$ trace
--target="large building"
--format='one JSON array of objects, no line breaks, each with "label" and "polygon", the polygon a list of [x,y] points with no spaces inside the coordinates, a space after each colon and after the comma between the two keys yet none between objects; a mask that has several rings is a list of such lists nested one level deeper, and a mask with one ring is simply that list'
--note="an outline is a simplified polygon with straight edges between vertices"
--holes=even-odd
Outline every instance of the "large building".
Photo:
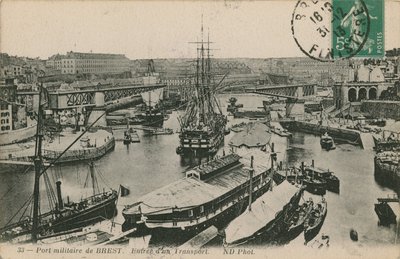
[{"label": "large building", "polygon": [[2,98],[0,101],[0,132],[7,131],[9,131],[13,129],[13,110],[12,103],[15,102],[16,94],[16,85],[13,84],[13,80],[7,79],[5,84],[1,84],[0,87],[0,95]]},{"label": "large building", "polygon": [[61,74],[101,74],[108,73],[113,74],[122,73],[130,71],[129,63],[129,59],[125,55],[119,54],[88,53],[72,52],[72,51],[67,53],[67,55],[55,55],[49,58],[46,63],[47,66],[54,69],[61,70]]}]

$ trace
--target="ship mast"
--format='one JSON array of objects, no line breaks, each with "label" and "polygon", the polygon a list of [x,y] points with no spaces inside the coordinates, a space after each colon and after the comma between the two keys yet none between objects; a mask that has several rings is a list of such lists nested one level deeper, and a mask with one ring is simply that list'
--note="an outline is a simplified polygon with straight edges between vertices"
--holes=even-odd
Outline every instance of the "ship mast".
[{"label": "ship mast", "polygon": [[33,214],[32,235],[32,242],[35,243],[37,242],[38,229],[39,219],[39,191],[40,177],[43,163],[42,152],[43,127],[43,107],[42,98],[43,90],[41,84],[39,87],[39,101],[37,119],[37,125],[36,138],[35,149],[34,164],[35,170],[34,183],[33,200],[34,198],[33,207]]}]

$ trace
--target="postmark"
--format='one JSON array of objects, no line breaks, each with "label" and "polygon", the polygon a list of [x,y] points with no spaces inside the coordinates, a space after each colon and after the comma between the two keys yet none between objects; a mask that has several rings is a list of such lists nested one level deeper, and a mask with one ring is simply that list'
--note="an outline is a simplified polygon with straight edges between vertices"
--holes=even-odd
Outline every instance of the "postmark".
[{"label": "postmark", "polygon": [[[301,0],[297,2],[292,15],[291,27],[294,40],[301,51],[311,58],[325,62],[354,57],[372,57],[383,56],[384,52],[382,50],[384,41],[383,28],[383,0],[334,0],[330,1],[308,0]],[[371,8],[374,14],[369,13]]]}]

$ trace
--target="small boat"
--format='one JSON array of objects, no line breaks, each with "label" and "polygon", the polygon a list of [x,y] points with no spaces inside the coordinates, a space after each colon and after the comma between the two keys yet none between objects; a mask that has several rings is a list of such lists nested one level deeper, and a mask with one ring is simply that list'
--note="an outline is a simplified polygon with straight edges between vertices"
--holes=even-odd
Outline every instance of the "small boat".
[{"label": "small boat", "polygon": [[173,129],[167,128],[153,128],[155,129],[151,129],[147,131],[147,134],[152,135],[170,135],[174,133]]},{"label": "small boat", "polygon": [[277,127],[271,127],[271,131],[281,137],[291,137],[292,135],[288,130],[279,128]]},{"label": "small boat", "polygon": [[358,241],[358,234],[356,230],[352,229],[350,231],[350,236],[351,240],[356,241]]},{"label": "small boat", "polygon": [[375,119],[370,122],[371,125],[375,125],[379,127],[385,127],[386,125],[386,120],[384,119]]},{"label": "small boat", "polygon": [[[57,193],[56,208],[52,210],[39,215],[38,231],[37,240],[56,235],[59,233],[83,227],[92,223],[98,222],[104,219],[109,219],[115,216],[117,212],[116,206],[116,202],[118,198],[118,194],[116,190],[104,191],[103,192],[93,189],[93,196],[82,199],[78,202],[70,201],[67,195],[67,202],[63,202],[61,191],[61,181],[56,181]],[[1,228],[0,229],[0,242],[23,243],[32,242],[32,235],[33,219],[29,216],[27,216],[19,221]],[[90,176],[95,177],[93,169],[93,163],[90,163]]]},{"label": "small boat", "polygon": [[304,224],[304,232],[305,242],[307,243],[315,237],[319,232],[323,224],[327,214],[327,203],[324,198],[323,198],[321,202],[316,204],[311,212],[309,217],[306,220]]},{"label": "small boat", "polygon": [[224,135],[229,135],[231,131],[231,129],[230,128],[226,128],[224,133],[226,134]]},{"label": "small boat", "polygon": [[392,224],[396,224],[396,215],[393,210],[388,203],[389,202],[381,201],[377,203],[376,203],[374,207],[376,207],[374,209],[379,219],[379,220],[378,224],[384,226],[388,226]]},{"label": "small boat", "polygon": [[308,191],[310,193],[318,195],[326,195],[327,183],[324,179],[319,179],[308,176],[305,176],[302,181],[303,181],[303,184],[306,185],[306,191]]},{"label": "small boat", "polygon": [[309,176],[313,177],[316,179],[320,179],[325,180],[327,184],[326,189],[332,192],[339,193],[340,189],[340,180],[334,175],[332,171],[329,171],[329,169],[323,169],[311,166],[312,167],[305,167],[305,174]]},{"label": "small boat", "polygon": [[287,238],[292,239],[296,238],[304,229],[304,224],[306,220],[310,215],[314,205],[312,200],[310,197],[310,200],[309,200],[304,203],[297,209],[295,214],[292,220],[292,224],[289,227],[287,233]]},{"label": "small boat", "polygon": [[322,148],[328,150],[328,151],[336,148],[332,137],[328,135],[327,131],[325,134],[321,136],[320,143]]},{"label": "small boat", "polygon": [[255,200],[253,204],[242,214],[231,222],[224,231],[225,233],[224,245],[230,247],[240,246],[244,244],[248,245],[253,244],[268,243],[276,241],[286,230],[288,226],[286,219],[291,217],[291,216],[298,207],[299,201],[303,192],[304,188],[299,188],[285,181],[275,187],[271,190]]},{"label": "small boat", "polygon": [[243,123],[236,124],[231,127],[231,130],[236,133],[244,130],[246,125],[246,123],[245,122],[241,122]]},{"label": "small boat", "polygon": [[124,133],[123,143],[126,145],[130,144],[132,140],[131,134],[129,130],[126,130]]}]

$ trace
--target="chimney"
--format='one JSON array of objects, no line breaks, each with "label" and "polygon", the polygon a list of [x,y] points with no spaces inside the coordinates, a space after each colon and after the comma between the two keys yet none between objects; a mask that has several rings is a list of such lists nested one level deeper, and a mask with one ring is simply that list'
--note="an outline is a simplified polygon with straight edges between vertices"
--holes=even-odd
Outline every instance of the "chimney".
[{"label": "chimney", "polygon": [[253,159],[254,159],[252,155],[251,158],[251,163],[250,167],[251,167],[249,171],[250,175],[249,186],[249,211],[251,211],[252,198],[253,182],[253,176],[254,172],[253,165]]},{"label": "chimney", "polygon": [[61,192],[61,181],[57,181],[56,183],[56,187],[58,202],[58,208],[59,210],[63,209],[63,204]]}]

